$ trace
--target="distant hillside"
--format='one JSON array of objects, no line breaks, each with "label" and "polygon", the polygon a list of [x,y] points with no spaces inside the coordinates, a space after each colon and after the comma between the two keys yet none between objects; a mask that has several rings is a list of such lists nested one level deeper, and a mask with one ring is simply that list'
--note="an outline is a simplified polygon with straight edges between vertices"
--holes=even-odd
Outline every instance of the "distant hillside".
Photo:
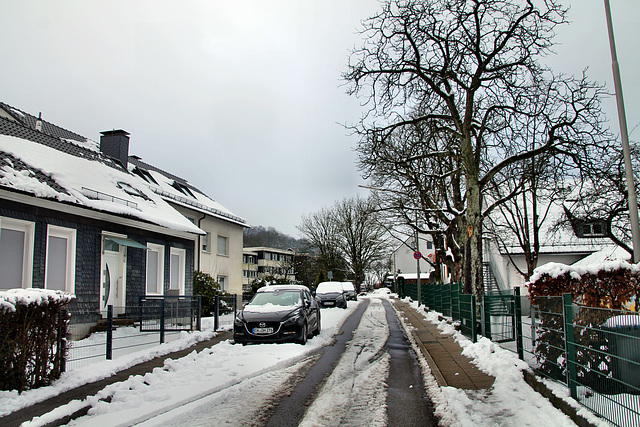
[{"label": "distant hillside", "polygon": [[244,247],[260,247],[260,246],[276,248],[285,250],[291,248],[299,251],[305,247],[303,239],[297,239],[295,238],[280,232],[271,226],[267,228],[260,226],[255,226],[244,231]]}]

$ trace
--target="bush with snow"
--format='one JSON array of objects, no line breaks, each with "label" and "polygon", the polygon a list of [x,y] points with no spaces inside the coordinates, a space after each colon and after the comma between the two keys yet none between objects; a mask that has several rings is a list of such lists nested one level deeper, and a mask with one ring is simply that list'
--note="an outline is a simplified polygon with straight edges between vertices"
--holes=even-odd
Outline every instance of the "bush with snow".
[{"label": "bush with snow", "polygon": [[[580,304],[572,309],[574,332],[573,340],[576,344],[577,379],[582,384],[606,392],[616,388],[616,384],[610,383],[609,379],[612,374],[612,359],[609,353],[611,346],[609,342],[610,335],[606,330],[610,318],[619,317],[625,309],[638,308],[637,300],[640,295],[640,266],[617,260],[588,266],[572,266],[556,263],[550,263],[538,268],[527,285],[532,303],[538,307],[539,323],[536,327],[537,344],[535,350],[540,369],[552,378],[563,381],[566,376],[567,357],[564,353],[565,321],[563,302],[560,296],[566,293],[572,294],[572,304]],[[634,323],[640,317],[634,314]]]},{"label": "bush with snow", "polygon": [[68,320],[64,310],[75,296],[57,290],[33,289],[13,289],[0,292],[0,330],[4,332],[0,336],[0,369],[3,373],[0,377],[0,390],[17,390],[21,392],[27,389],[48,385],[61,376],[63,368]]}]

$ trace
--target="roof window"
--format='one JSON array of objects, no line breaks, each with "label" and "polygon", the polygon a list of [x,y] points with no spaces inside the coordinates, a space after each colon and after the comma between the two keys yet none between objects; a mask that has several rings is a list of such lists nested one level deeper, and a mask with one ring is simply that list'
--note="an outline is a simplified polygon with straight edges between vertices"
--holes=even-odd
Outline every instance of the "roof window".
[{"label": "roof window", "polygon": [[188,187],[174,180],[172,184],[173,187],[178,190],[182,193],[189,197],[196,199],[195,195],[194,195]]},{"label": "roof window", "polygon": [[153,184],[159,185],[157,181],[153,178],[149,171],[146,170],[138,167],[139,166],[137,166],[133,168],[132,172],[137,175],[144,179],[146,182],[151,183],[155,183]]}]

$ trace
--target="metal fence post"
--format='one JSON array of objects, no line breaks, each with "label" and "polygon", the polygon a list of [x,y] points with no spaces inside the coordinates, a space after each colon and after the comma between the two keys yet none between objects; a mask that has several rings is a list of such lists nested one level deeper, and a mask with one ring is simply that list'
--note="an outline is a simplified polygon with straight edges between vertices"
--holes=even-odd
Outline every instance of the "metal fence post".
[{"label": "metal fence post", "polygon": [[521,360],[524,360],[523,331],[522,333],[522,311],[521,294],[520,289],[521,288],[517,287],[514,289],[515,293],[515,315],[516,337],[516,344],[517,348],[518,356]]},{"label": "metal fence post", "polygon": [[140,326],[139,328],[141,333],[143,330],[143,319],[144,321],[143,312],[144,310],[143,305],[145,301],[145,300],[144,296],[140,296],[139,299],[139,322]]},{"label": "metal fence post", "polygon": [[491,328],[491,306],[490,297],[486,293],[483,297],[483,302],[481,305],[481,317],[484,329],[483,336],[491,340],[492,339]]},{"label": "metal fence post", "polygon": [[216,295],[214,299],[214,331],[217,331],[219,328],[219,316],[220,296]]},{"label": "metal fence post", "polygon": [[576,363],[575,340],[573,321],[573,308],[572,297],[570,293],[565,293],[562,295],[563,301],[563,313],[565,329],[565,346],[567,361],[567,385],[570,390],[570,394],[572,398],[577,399],[577,382]]},{"label": "metal fence post", "polygon": [[113,340],[113,306],[108,304],[107,309],[107,320],[106,343],[106,360],[112,360]]},{"label": "metal fence post", "polygon": [[198,331],[201,331],[201,319],[202,315],[201,306],[201,295],[197,295],[196,300],[196,314],[197,318],[196,323],[196,327]]},{"label": "metal fence post", "polygon": [[68,333],[67,324],[68,314],[67,310],[63,310],[58,313],[58,326],[57,347],[60,366],[60,373],[66,372],[67,348],[67,341]]},{"label": "metal fence post", "polygon": [[239,295],[237,294],[235,294],[233,300],[233,306],[234,314],[233,316],[234,322],[237,314],[238,299]]},{"label": "metal fence post", "polygon": [[473,343],[477,342],[477,328],[476,307],[476,297],[475,295],[471,295],[471,333],[472,341]]},{"label": "metal fence post", "polygon": [[159,301],[161,301],[160,308],[160,342],[161,344],[165,342],[165,298],[163,298]]}]

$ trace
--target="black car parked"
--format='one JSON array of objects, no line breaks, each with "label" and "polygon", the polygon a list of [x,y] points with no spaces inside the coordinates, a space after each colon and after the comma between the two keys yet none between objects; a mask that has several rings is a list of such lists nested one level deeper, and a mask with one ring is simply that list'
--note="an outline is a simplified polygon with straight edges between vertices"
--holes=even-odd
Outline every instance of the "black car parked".
[{"label": "black car parked", "polygon": [[280,342],[293,341],[304,345],[309,337],[320,333],[321,323],[319,305],[306,286],[294,285],[274,285],[260,288],[251,300],[236,316],[234,324],[234,341],[241,344],[264,342]]},{"label": "black car parked", "polygon": [[347,307],[347,302],[343,287],[341,282],[321,282],[317,287],[315,293],[320,302],[321,307],[340,307],[346,309]]}]

